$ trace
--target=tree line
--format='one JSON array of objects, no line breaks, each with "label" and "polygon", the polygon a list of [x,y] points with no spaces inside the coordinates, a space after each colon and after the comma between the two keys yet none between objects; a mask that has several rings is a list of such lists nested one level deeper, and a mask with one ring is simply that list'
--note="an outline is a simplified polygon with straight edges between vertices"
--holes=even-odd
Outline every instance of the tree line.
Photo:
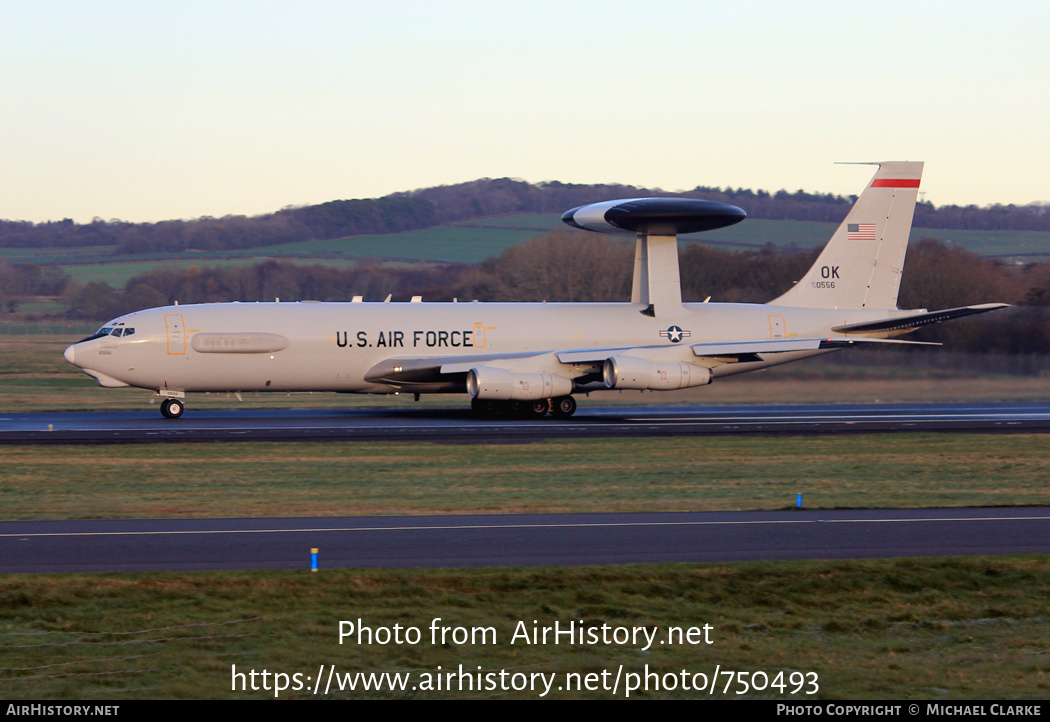
[{"label": "tree line", "polygon": [[15,313],[18,309],[18,303],[22,298],[32,296],[58,296],[64,293],[70,282],[69,276],[57,266],[41,266],[34,264],[16,264],[0,259],[0,317],[4,313]]},{"label": "tree line", "polygon": [[[605,236],[565,230],[553,232],[509,249],[499,256],[479,264],[442,264],[410,269],[366,265],[348,269],[267,261],[249,266],[154,270],[131,279],[121,292],[103,283],[69,284],[63,298],[69,316],[102,320],[144,308],[183,303],[317,300],[346,302],[359,295],[367,301],[406,301],[418,294],[426,301],[549,302],[624,302],[629,300],[633,262],[633,244]],[[1014,303],[1018,308],[931,327],[908,338],[945,342],[957,350],[1014,353],[1050,353],[1050,264],[1008,265],[927,238],[910,247],[901,284],[899,308],[935,310],[989,302]],[[787,250],[725,251],[691,243],[679,253],[683,298],[687,302],[703,301],[764,303],[786,291],[814,262],[818,251]]]},{"label": "tree line", "polygon": [[[841,222],[857,197],[782,191],[774,192],[699,186],[687,192],[671,194],[660,190],[623,185],[590,185],[553,182],[534,184],[512,179],[483,179],[470,182],[392,194],[378,199],[338,200],[251,217],[239,215],[143,223],[96,219],[81,225],[69,219],[43,223],[0,220],[0,247],[69,247],[114,246],[117,254],[173,253],[186,250],[229,251],[294,242],[422,229],[460,221],[513,213],[560,213],[572,207],[616,197],[675,196],[727,202],[744,208],[752,218]],[[915,214],[916,227],[989,230],[1050,230],[1050,207],[1045,204],[976,206],[939,206],[919,202]]]}]

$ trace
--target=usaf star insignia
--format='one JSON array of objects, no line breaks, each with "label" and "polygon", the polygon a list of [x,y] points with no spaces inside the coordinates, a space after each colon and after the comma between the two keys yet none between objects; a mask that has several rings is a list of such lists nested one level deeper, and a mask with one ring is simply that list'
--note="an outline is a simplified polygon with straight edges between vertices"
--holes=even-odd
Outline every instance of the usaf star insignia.
[{"label": "usaf star insignia", "polygon": [[669,340],[674,343],[678,343],[685,337],[691,337],[691,331],[681,329],[679,326],[673,325],[666,330],[659,331],[660,336]]}]

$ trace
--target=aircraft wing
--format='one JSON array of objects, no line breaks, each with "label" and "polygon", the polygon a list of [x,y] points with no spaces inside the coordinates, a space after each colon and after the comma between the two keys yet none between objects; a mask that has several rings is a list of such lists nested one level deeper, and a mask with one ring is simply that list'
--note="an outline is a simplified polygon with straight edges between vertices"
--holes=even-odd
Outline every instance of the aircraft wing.
[{"label": "aircraft wing", "polygon": [[[576,377],[591,373],[600,373],[604,361],[612,356],[625,355],[648,358],[648,351],[654,356],[666,356],[668,351],[682,349],[664,345],[654,346],[629,346],[573,350],[463,356],[397,357],[387,359],[373,366],[365,375],[366,381],[408,386],[453,381],[458,374],[464,375],[474,368],[491,365],[497,367],[512,365],[526,367],[532,370],[554,373],[564,370],[567,376]],[[842,337],[747,341],[722,343],[698,343],[690,346],[695,357],[717,359],[720,364],[761,360],[758,355],[842,348],[863,344],[898,344],[941,345],[933,343],[874,338],[851,338]]]},{"label": "aircraft wing", "polygon": [[[703,358],[707,357],[725,360],[730,357],[752,356],[756,354],[784,353],[788,352],[842,348],[865,343],[886,343],[928,345],[942,345],[937,343],[875,338],[808,338],[804,339],[786,339],[746,341],[721,343],[698,343],[690,346],[695,356]],[[570,364],[590,363],[600,365],[608,358],[619,353],[644,356],[646,351],[666,351],[674,347],[661,345],[591,349],[579,351],[568,351],[556,352],[555,355],[561,363]]]},{"label": "aircraft wing", "polygon": [[579,350],[530,352],[465,356],[397,357],[387,359],[373,366],[364,376],[368,382],[385,383],[433,382],[453,374],[465,374],[475,367],[517,360],[530,365],[546,362],[552,366],[547,372],[553,371],[559,364],[581,367],[593,366],[597,371],[608,357],[627,351],[643,351],[647,349],[666,349],[666,346],[625,346]]}]

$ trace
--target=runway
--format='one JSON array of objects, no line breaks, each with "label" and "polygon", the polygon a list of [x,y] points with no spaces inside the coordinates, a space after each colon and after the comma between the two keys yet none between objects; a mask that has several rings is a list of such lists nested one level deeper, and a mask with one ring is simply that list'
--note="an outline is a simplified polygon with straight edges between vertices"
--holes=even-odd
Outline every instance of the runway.
[{"label": "runway", "polygon": [[476,419],[466,408],[373,410],[281,410],[189,411],[179,420],[164,420],[156,410],[123,412],[45,412],[0,414],[0,444],[81,444],[216,441],[424,441],[452,443],[528,441],[559,438],[660,437],[718,434],[824,434],[924,431],[979,432],[1050,432],[1050,403],[1028,403],[713,406],[709,407],[629,407],[586,406],[584,402],[575,416],[566,420]]},{"label": "runway", "polygon": [[1050,507],[616,514],[508,515],[169,520],[0,522],[0,573],[239,569],[309,569],[311,548],[319,548],[320,568],[367,568],[561,566],[670,562],[722,562],[752,560],[830,559],[1030,553],[1050,553]]}]

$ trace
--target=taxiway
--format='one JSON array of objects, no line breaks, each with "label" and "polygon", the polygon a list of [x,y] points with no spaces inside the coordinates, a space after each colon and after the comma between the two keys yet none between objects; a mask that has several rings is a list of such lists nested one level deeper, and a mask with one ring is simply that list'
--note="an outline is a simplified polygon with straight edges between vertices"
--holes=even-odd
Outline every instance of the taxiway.
[{"label": "taxiway", "polygon": [[636,514],[578,514],[240,519],[0,522],[0,573],[239,569],[309,569],[311,548],[319,548],[320,567],[391,568],[601,565],[633,563],[868,558],[1050,552],[1050,507],[842,510]]}]

